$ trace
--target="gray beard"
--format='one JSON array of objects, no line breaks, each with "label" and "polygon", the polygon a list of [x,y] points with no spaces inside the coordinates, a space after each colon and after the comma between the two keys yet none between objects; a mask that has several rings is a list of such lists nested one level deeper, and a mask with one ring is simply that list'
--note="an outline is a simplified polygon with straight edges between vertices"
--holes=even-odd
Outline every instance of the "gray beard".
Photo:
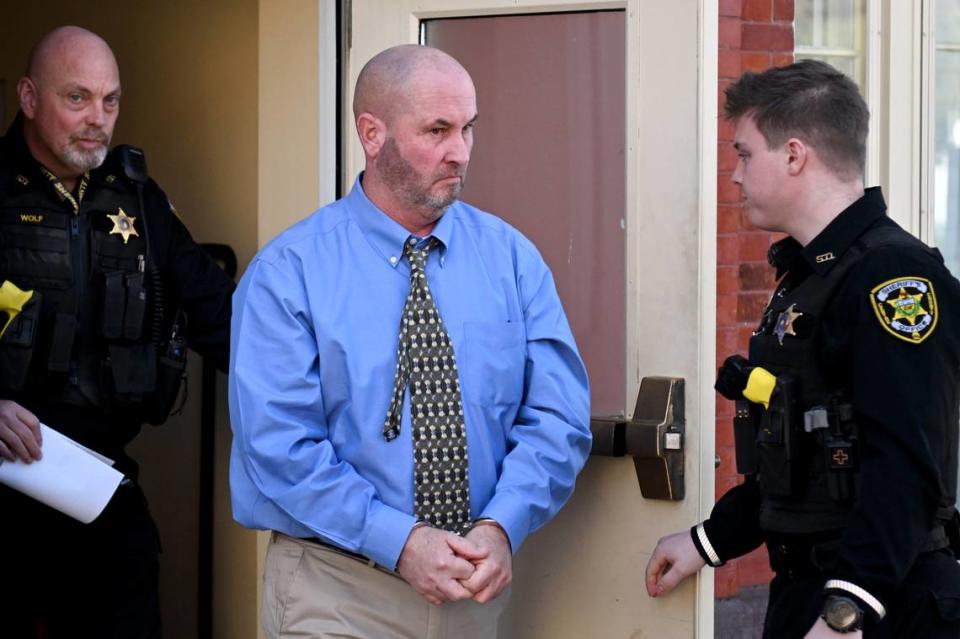
[{"label": "gray beard", "polygon": [[457,198],[462,190],[462,184],[448,192],[440,194],[433,194],[419,181],[420,177],[409,163],[402,157],[397,148],[396,142],[391,138],[385,143],[383,151],[376,161],[377,167],[381,174],[386,185],[406,203],[422,210],[430,211],[426,217],[432,221],[438,219]]},{"label": "gray beard", "polygon": [[62,151],[60,159],[63,163],[79,174],[86,173],[100,166],[104,161],[108,152],[107,146],[104,145],[96,149],[87,151],[69,147],[69,146]]}]

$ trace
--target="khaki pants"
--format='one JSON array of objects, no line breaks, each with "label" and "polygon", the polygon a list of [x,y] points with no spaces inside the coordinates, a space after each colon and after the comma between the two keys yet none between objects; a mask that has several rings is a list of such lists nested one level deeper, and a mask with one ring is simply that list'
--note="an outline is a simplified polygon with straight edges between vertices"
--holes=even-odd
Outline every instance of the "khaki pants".
[{"label": "khaki pants", "polygon": [[273,533],[266,557],[261,611],[264,630],[270,639],[315,638],[328,637],[366,639],[406,638],[411,639],[487,639],[496,637],[498,620],[509,598],[509,590],[484,606],[470,600],[433,606],[396,575],[312,542],[292,538],[279,533]]}]

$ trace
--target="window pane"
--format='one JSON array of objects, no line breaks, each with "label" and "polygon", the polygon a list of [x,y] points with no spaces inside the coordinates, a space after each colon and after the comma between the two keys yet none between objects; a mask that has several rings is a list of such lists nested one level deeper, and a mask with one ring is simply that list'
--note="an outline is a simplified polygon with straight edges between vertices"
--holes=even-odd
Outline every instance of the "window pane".
[{"label": "window pane", "polygon": [[626,305],[624,220],[625,214],[625,95],[626,27],[624,11],[608,11],[428,20],[424,24],[425,43],[447,51],[463,63],[476,83],[479,114],[474,149],[462,200],[503,217],[533,240],[550,267],[590,377],[592,413],[599,416],[623,413],[626,403]]},{"label": "window pane", "polygon": [[937,0],[936,4],[936,15],[935,36],[938,43],[950,43],[957,44],[960,40],[960,2],[957,0]]},{"label": "window pane", "polygon": [[801,47],[809,47],[843,49],[854,49],[856,45],[859,15],[862,11],[862,0],[797,0],[795,7],[795,34],[796,44]]},{"label": "window pane", "polygon": [[960,0],[938,0],[935,25],[934,96],[934,148],[933,169],[934,195],[932,204],[934,220],[934,240],[944,255],[948,266],[954,274],[960,276]]},{"label": "window pane", "polygon": [[856,78],[857,74],[856,69],[857,59],[853,57],[847,56],[819,55],[803,54],[798,53],[794,55],[796,60],[807,59],[816,59],[828,63],[843,73],[852,78]]},{"label": "window pane", "polygon": [[865,0],[796,0],[794,29],[795,37],[795,59],[818,59],[829,63],[849,76],[866,92],[865,80],[866,6]]}]

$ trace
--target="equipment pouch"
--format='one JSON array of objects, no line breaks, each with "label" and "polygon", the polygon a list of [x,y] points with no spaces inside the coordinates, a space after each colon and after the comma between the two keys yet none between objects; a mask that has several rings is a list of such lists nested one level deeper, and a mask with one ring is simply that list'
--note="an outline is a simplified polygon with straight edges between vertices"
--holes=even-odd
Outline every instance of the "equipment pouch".
[{"label": "equipment pouch", "polygon": [[164,423],[173,410],[183,382],[185,374],[186,361],[185,357],[178,358],[161,355],[157,371],[156,391],[153,396],[153,400],[149,404],[145,418],[147,422],[153,425],[159,425]]},{"label": "equipment pouch", "polygon": [[796,399],[798,395],[797,382],[789,376],[777,376],[776,389],[771,398],[769,409],[762,411],[757,437],[759,464],[759,478],[762,486],[767,494],[778,496],[793,496],[802,483],[801,472],[804,466],[799,459],[793,459],[797,455],[800,436],[798,430],[802,421],[797,405]]},{"label": "equipment pouch", "polygon": [[[42,293],[35,291],[30,299],[8,325],[0,338],[0,389],[7,391],[19,391],[23,389],[32,360],[42,305]],[[0,316],[5,323],[7,318]]]},{"label": "equipment pouch", "polygon": [[110,340],[118,339],[123,335],[125,302],[124,275],[121,271],[106,272],[105,279],[104,301],[102,315],[102,333],[104,338]]},{"label": "equipment pouch", "polygon": [[142,407],[147,397],[155,391],[157,379],[157,356],[152,344],[140,344],[128,345],[108,344],[109,357],[105,366],[102,388],[110,392],[106,393],[112,406],[116,408]]},{"label": "equipment pouch", "polygon": [[135,341],[140,339],[142,332],[147,297],[144,285],[144,272],[139,272],[126,275],[126,303],[123,335],[125,339]]},{"label": "equipment pouch", "polygon": [[854,496],[855,490],[854,482],[855,478],[854,473],[858,466],[856,442],[834,437],[830,437],[824,449],[825,458],[825,464],[827,468],[828,487],[831,499],[839,501],[849,500]]},{"label": "equipment pouch", "polygon": [[787,458],[785,448],[777,445],[777,447],[765,447],[759,450],[758,456],[759,460],[759,480],[764,493],[774,496],[788,497],[793,495],[795,486],[793,479],[795,472],[794,465]]}]

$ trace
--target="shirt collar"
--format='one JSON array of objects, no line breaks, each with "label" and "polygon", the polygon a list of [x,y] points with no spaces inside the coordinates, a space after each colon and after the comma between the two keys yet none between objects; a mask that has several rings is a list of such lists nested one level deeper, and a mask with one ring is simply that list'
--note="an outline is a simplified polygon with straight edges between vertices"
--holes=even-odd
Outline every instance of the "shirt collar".
[{"label": "shirt collar", "polygon": [[886,205],[880,187],[872,187],[865,190],[864,195],[848,207],[829,223],[802,251],[803,256],[813,270],[820,275],[824,275],[836,264],[839,259],[864,232],[879,220],[886,216]]},{"label": "shirt collar", "polygon": [[[402,226],[392,219],[369,200],[362,188],[362,171],[356,179],[352,188],[346,199],[348,203],[351,215],[375,250],[394,269],[402,260],[404,243],[413,235]],[[455,202],[439,219],[431,235],[440,242],[438,252],[440,265],[443,265],[450,243],[456,204]]]}]

